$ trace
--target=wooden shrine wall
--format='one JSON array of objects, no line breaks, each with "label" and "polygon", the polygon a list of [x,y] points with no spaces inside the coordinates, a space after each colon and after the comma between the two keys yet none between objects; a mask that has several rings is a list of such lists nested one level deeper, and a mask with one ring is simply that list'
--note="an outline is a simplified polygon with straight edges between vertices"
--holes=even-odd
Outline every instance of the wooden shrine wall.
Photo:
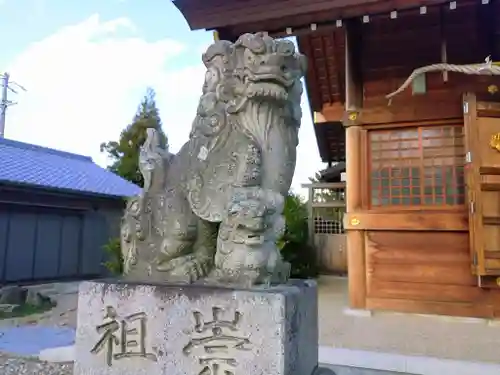
[{"label": "wooden shrine wall", "polygon": [[[497,23],[496,39],[486,38],[480,21],[484,18],[480,6],[459,6],[454,10],[429,8],[429,13],[424,16],[416,10],[405,18],[387,21],[388,16],[371,17],[369,24],[362,24],[361,57],[359,67],[363,84],[363,104],[359,113],[362,187],[360,208],[347,214],[345,221],[347,230],[363,231],[364,269],[362,273],[354,272],[349,264],[349,272],[355,277],[364,277],[350,293],[357,294],[353,300],[365,302],[360,308],[487,318],[500,317],[500,289],[479,287],[477,277],[473,275],[469,243],[468,206],[464,180],[465,152],[463,109],[462,96],[464,92],[473,92],[497,101],[498,93],[488,93],[488,88],[495,84],[500,89],[499,77],[436,73],[426,74],[424,94],[414,94],[411,86],[393,99],[390,107],[385,96],[399,87],[415,68],[442,61],[442,39],[446,40],[446,58],[448,62],[458,64],[478,63],[491,53],[492,46],[500,47],[500,27]],[[328,120],[343,115],[343,109],[334,104],[325,104],[322,112]]]}]

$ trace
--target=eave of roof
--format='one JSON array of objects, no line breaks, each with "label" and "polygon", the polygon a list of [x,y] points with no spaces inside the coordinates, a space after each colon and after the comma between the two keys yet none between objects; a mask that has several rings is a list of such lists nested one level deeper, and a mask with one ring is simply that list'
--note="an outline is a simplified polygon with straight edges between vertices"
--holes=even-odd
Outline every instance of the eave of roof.
[{"label": "eave of roof", "polygon": [[48,190],[56,190],[62,192],[70,192],[81,195],[101,197],[118,198],[133,196],[139,194],[141,189],[137,186],[94,163],[90,157],[61,151],[35,145],[1,138],[0,143],[0,182],[5,184],[36,187]]},{"label": "eave of roof", "polygon": [[341,173],[345,172],[346,168],[346,163],[344,162],[340,162],[324,170],[319,171],[320,181],[324,182],[328,182],[328,181],[340,179],[341,175]]},{"label": "eave of roof", "polygon": [[[174,4],[181,12],[192,30],[203,29],[214,29],[247,25],[251,26],[245,32],[274,31],[276,24],[286,23],[285,27],[307,26],[306,23],[311,23],[344,19],[374,14],[424,6],[430,6],[445,3],[450,0],[407,0],[403,1],[381,0],[277,0],[264,2],[260,0],[173,0]],[[315,19],[309,19],[314,13]]]},{"label": "eave of roof", "polygon": [[[4,180],[0,180],[0,193],[4,190],[10,190],[14,189],[17,191],[30,191],[36,193],[48,194],[67,197],[69,198],[96,199],[103,199],[111,201],[117,200],[122,201],[129,196],[102,194],[71,189],[49,187],[33,184]],[[1,198],[0,202],[2,202]]]}]

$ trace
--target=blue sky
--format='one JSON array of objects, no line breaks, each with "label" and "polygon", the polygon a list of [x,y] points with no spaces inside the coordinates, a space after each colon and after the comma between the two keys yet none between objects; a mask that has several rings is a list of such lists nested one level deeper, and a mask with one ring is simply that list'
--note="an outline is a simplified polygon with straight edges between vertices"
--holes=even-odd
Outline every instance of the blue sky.
[{"label": "blue sky", "polygon": [[[169,0],[0,0],[0,23],[2,31],[0,63],[0,70],[9,72],[13,80],[23,85],[28,91],[8,98],[19,103],[8,110],[5,138],[22,141],[91,156],[98,164],[107,165],[106,156],[99,153],[99,143],[118,138],[120,132],[130,121],[147,86],[152,86],[157,92],[157,102],[172,151],[177,151],[187,139],[198,102],[204,75],[204,67],[201,61],[201,54],[212,41],[212,34],[204,31],[191,31],[180,13]],[[307,178],[324,166],[320,162],[307,101],[304,96],[303,105],[304,116],[301,130],[296,174],[292,187],[298,191],[301,183],[307,182]]]}]

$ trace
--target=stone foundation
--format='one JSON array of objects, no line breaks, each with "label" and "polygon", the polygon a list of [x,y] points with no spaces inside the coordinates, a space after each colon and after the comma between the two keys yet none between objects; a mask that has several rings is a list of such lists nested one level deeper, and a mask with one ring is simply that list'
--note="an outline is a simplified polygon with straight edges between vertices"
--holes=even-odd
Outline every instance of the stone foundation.
[{"label": "stone foundation", "polygon": [[317,290],[315,281],[292,281],[286,285],[264,288],[240,289],[200,285],[151,284],[147,285],[114,280],[81,283],[79,294],[78,325],[75,352],[75,375],[295,375],[310,375],[316,369],[318,362]]}]

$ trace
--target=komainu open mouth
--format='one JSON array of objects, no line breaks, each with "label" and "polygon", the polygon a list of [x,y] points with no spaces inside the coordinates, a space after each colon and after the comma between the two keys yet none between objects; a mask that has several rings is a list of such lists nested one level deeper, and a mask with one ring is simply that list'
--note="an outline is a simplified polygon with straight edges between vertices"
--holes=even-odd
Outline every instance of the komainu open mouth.
[{"label": "komainu open mouth", "polygon": [[276,75],[267,74],[265,75],[258,75],[253,77],[248,80],[247,95],[248,98],[263,98],[274,99],[278,101],[284,101],[288,99],[288,81],[283,77]]},{"label": "komainu open mouth", "polygon": [[249,246],[258,246],[263,244],[265,239],[263,235],[255,234],[249,234],[245,240],[245,244]]},{"label": "komainu open mouth", "polygon": [[254,83],[249,86],[247,93],[247,97],[252,98],[266,98],[275,99],[279,101],[286,101],[288,97],[287,92],[285,88],[277,84],[268,82],[257,82],[259,83]]}]

